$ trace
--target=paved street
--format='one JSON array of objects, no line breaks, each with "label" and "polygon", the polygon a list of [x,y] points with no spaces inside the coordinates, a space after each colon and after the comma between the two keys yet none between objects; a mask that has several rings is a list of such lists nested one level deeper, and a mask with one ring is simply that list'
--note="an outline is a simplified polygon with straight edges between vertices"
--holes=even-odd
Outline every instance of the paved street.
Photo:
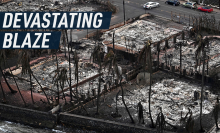
[{"label": "paved street", "polygon": [[[214,9],[214,12],[210,13],[208,13],[200,12],[200,11],[188,8],[185,8],[181,6],[177,6],[167,5],[165,3],[166,0],[125,0],[125,8],[126,20],[130,18],[133,18],[145,13],[150,13],[157,16],[167,19],[171,19],[171,11],[173,15],[173,17],[172,18],[177,21],[183,22],[185,23],[189,23],[189,16],[198,16],[204,14],[210,15],[214,15],[217,21],[220,21],[220,10],[218,9]],[[119,10],[114,16],[111,21],[111,25],[113,25],[124,21],[123,10],[123,0],[109,0],[111,1],[117,6]],[[150,1],[154,1],[160,3],[160,7],[151,9],[152,10],[146,10],[143,8],[143,4],[148,2]],[[87,30],[77,31],[78,30],[73,30],[73,34],[75,39],[80,39],[86,36],[87,32]],[[92,32],[96,30],[94,30],[89,30],[89,32]],[[179,1],[182,3],[185,1]],[[180,20],[179,18],[180,15]]]}]

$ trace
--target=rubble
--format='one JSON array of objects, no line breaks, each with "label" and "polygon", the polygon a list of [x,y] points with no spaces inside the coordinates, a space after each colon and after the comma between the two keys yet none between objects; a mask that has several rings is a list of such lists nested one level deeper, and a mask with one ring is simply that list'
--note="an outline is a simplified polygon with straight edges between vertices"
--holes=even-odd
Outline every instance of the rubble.
[{"label": "rubble", "polygon": [[[182,64],[183,68],[187,69],[187,71],[192,70],[194,71],[197,70],[201,75],[202,71],[202,57],[201,60],[200,64],[195,70],[196,61],[195,52],[197,48],[194,47],[194,45],[182,45]],[[213,39],[209,44],[209,48],[206,47],[205,50],[207,50],[206,54],[209,58],[209,60],[207,57],[206,60],[208,59],[208,62],[209,71],[216,68],[220,65],[218,62],[220,59],[220,57],[218,49],[220,49],[220,40],[216,39]],[[174,47],[167,52],[167,61],[169,62],[168,65],[171,66],[179,66],[180,62],[180,57],[179,50],[180,52],[179,48],[175,49]],[[162,57],[160,60],[161,63],[165,63],[165,55],[164,53]],[[207,72],[207,65],[205,65],[205,72]],[[171,45],[170,45],[171,47],[173,46]]]},{"label": "rubble", "polygon": [[43,0],[29,1],[23,1],[17,0],[17,1],[5,3],[1,6],[0,5],[0,10],[3,11],[7,12],[8,11],[18,11],[16,12],[23,11],[30,11],[34,12],[39,11],[79,11],[79,12],[94,11],[98,9],[96,7],[88,6],[76,5],[76,0],[74,0],[62,2],[58,0],[58,1]]},{"label": "rubble", "polygon": [[182,30],[179,30],[174,28],[170,28],[164,27],[148,21],[142,20],[138,20],[133,23],[128,25],[126,25],[121,27],[110,31],[105,32],[103,36],[101,37],[105,39],[104,41],[107,41],[112,42],[112,35],[114,31],[115,33],[115,45],[121,46],[138,51],[144,47],[145,41],[150,40],[153,42],[151,43],[157,42],[168,37],[178,33]]},{"label": "rubble", "polygon": [[[200,93],[197,95],[200,95],[201,87],[199,84],[191,83],[189,81],[185,81],[172,79],[164,79],[160,82],[158,82],[152,85],[151,107],[152,113],[152,118],[153,118],[155,122],[157,117],[156,117],[159,112],[155,111],[160,107],[162,107],[163,112],[165,116],[166,121],[167,121],[171,124],[175,125],[179,125],[180,124],[181,112],[183,112],[183,117],[188,112],[188,108],[190,108],[191,109],[193,113],[193,117],[196,118],[199,116],[200,104],[200,99],[194,99],[194,93],[192,92],[196,92]],[[147,118],[149,117],[149,112],[148,106],[149,104],[147,99],[148,99],[149,86],[146,86],[142,88],[138,87],[132,91],[131,91],[133,95],[127,95],[125,98],[126,104],[131,108],[135,110],[137,108],[137,104],[140,102],[142,103],[144,110],[144,117]],[[217,95],[211,93],[208,86],[205,86],[204,91],[205,99],[204,97],[203,106],[203,114],[207,114],[211,112],[215,103],[215,98],[216,100]],[[117,105],[118,103],[118,107],[122,107],[124,106],[121,99],[119,99]],[[115,103],[113,103],[109,106],[115,106]],[[133,116],[137,116],[136,112]]]}]

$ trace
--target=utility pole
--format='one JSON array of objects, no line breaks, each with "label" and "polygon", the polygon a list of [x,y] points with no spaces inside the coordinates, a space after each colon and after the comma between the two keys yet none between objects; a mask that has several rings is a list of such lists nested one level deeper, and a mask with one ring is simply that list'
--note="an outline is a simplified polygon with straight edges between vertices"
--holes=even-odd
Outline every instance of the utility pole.
[{"label": "utility pole", "polygon": [[123,1],[123,6],[124,18],[124,26],[125,24],[125,9],[124,0]]}]

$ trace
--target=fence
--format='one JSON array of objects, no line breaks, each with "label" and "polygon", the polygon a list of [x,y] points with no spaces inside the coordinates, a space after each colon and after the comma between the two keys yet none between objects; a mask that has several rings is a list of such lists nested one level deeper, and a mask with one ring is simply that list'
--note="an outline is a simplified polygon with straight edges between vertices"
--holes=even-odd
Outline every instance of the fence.
[{"label": "fence", "polygon": [[192,25],[191,22],[192,24],[191,20],[192,22],[192,17],[191,19],[192,16],[181,13],[173,12],[171,10],[171,20],[179,23],[185,24]]}]

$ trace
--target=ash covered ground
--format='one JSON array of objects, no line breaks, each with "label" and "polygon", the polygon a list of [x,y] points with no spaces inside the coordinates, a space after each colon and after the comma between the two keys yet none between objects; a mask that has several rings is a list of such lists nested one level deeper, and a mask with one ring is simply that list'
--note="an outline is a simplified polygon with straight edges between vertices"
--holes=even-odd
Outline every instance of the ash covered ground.
[{"label": "ash covered ground", "polygon": [[[185,116],[189,107],[193,112],[193,117],[199,125],[200,99],[195,100],[194,96],[194,92],[200,92],[201,88],[201,84],[200,83],[184,79],[159,71],[152,75],[152,79],[155,83],[152,84],[151,105],[152,117],[155,123],[159,112],[159,107],[162,107],[163,113],[167,122],[177,127],[181,127],[183,123],[180,122],[181,116],[181,111],[183,116]],[[136,125],[147,127],[149,127],[150,123],[149,110],[148,106],[149,106],[148,98],[149,86],[138,85],[135,80],[131,80],[127,84],[123,84],[124,92],[125,102],[134,120]],[[104,119],[114,121],[125,123],[132,123],[122,101],[122,95],[120,86],[113,91],[105,96],[106,97],[102,96],[99,111],[100,115],[95,115],[96,111],[96,100],[92,101],[85,105],[89,113],[92,117]],[[208,84],[204,89],[203,113],[203,121],[210,121],[210,123],[205,124],[204,128],[209,129],[213,126],[212,122],[214,121],[212,115],[212,111],[216,101],[216,97],[218,96],[219,92],[215,92],[216,94],[213,93],[211,88]],[[138,113],[137,106],[140,101],[143,105],[144,111],[144,118],[145,124],[138,124]],[[116,96],[119,91],[119,94],[117,103],[118,111],[121,116],[116,118],[112,116],[116,111]],[[85,115],[85,110],[79,113],[77,109],[69,111],[71,113]],[[167,125],[166,130],[178,131]],[[179,132],[184,132],[184,129],[178,128]],[[194,129],[200,129],[197,124]]]}]

